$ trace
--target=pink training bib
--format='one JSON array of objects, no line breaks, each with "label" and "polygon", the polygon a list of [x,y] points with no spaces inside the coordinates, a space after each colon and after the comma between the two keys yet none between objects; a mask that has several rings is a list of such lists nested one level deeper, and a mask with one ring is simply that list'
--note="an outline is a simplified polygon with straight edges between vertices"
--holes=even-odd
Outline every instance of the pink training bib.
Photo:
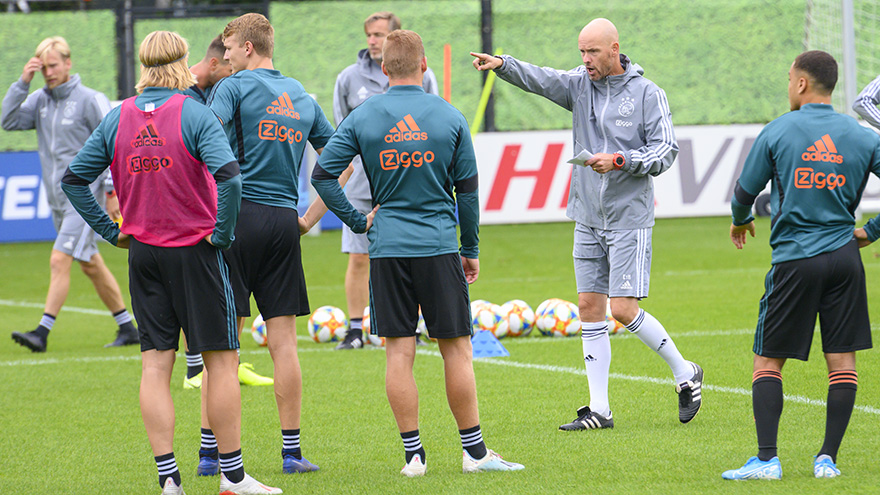
[{"label": "pink training bib", "polygon": [[194,245],[214,231],[217,212],[217,191],[216,182],[204,163],[195,159],[184,145],[181,127],[181,115],[186,95],[176,94],[153,111],[142,111],[135,104],[135,96],[123,101],[115,146],[115,153],[110,169],[119,200],[120,210],[124,219],[121,230],[141,242],[159,247],[177,247]]}]

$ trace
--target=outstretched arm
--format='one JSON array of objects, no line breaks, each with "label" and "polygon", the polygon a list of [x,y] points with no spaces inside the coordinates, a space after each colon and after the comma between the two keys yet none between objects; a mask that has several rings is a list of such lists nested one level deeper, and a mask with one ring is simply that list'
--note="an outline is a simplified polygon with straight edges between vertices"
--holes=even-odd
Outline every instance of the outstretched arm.
[{"label": "outstretched arm", "polygon": [[577,85],[584,77],[582,72],[577,69],[570,71],[562,71],[546,67],[540,67],[520,61],[508,55],[495,56],[484,53],[470,52],[475,58],[472,65],[479,71],[494,70],[498,77],[526,91],[540,95],[571,111],[577,90]]}]

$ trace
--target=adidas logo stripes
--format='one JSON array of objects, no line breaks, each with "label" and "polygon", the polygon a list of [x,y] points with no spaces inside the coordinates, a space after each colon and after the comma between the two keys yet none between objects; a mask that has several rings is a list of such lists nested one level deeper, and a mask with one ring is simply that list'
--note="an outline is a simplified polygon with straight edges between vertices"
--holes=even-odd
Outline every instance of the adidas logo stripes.
[{"label": "adidas logo stripes", "polygon": [[837,149],[829,134],[825,134],[804,152],[801,157],[805,161],[821,162],[842,163],[843,159],[842,155],[838,154]]},{"label": "adidas logo stripes", "polygon": [[287,92],[283,92],[276,100],[272,101],[270,105],[266,107],[266,112],[270,114],[280,115],[292,118],[298,120],[300,119],[300,114],[295,111],[292,101]]},{"label": "adidas logo stripes", "polygon": [[155,125],[154,121],[151,119],[138,129],[138,134],[131,142],[131,146],[134,148],[138,148],[144,146],[164,146],[166,142],[164,138],[160,137]]},{"label": "adidas logo stripes", "polygon": [[407,114],[404,118],[397,123],[395,127],[391,128],[384,138],[385,142],[389,143],[405,141],[424,141],[428,139],[427,133],[422,131],[413,118],[411,114]]}]

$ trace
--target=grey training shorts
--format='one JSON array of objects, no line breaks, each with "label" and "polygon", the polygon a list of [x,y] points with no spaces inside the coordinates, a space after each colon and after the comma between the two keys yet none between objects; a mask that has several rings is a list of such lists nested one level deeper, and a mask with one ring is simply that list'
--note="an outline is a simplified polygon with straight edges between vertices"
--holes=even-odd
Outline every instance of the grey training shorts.
[{"label": "grey training shorts", "polygon": [[53,222],[58,233],[54,244],[53,249],[69,255],[78,261],[89,262],[98,251],[97,244],[97,235],[87,224],[70,203],[66,201],[64,209],[52,209]]},{"label": "grey training shorts", "polygon": [[[341,250],[343,253],[356,254],[368,254],[369,250],[369,241],[366,233],[360,234],[353,233],[349,227],[342,223]],[[349,198],[349,200],[358,211],[366,215],[372,210],[372,205],[370,200],[354,199]]]},{"label": "grey training shorts", "polygon": [[605,294],[611,297],[627,297],[644,298],[648,296],[651,258],[651,228],[628,230],[609,230],[595,229],[576,222],[575,226],[573,256],[578,294],[590,292]]}]

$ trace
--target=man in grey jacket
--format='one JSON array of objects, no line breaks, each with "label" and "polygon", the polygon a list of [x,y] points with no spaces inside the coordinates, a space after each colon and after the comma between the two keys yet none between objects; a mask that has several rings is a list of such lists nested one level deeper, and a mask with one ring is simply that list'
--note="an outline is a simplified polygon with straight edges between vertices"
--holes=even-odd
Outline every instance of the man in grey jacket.
[{"label": "man in grey jacket", "polygon": [[[106,346],[121,346],[139,343],[138,333],[126,308],[117,282],[105,264],[97,248],[96,235],[75,210],[60,187],[62,178],[69,164],[111,107],[105,95],[82,85],[78,75],[70,75],[71,63],[69,46],[62,37],[50,37],[42,41],[37,48],[35,56],[25,64],[21,78],[12,84],[2,102],[2,128],[7,131],[36,129],[44,188],[58,234],[50,258],[50,282],[43,315],[37,328],[33,331],[12,333],[13,340],[35,352],[45,352],[48,335],[67,297],[70,283],[70,272],[74,259],[79,262],[83,271],[93,283],[100,298],[110,311],[119,326],[116,339]],[[41,71],[46,83],[45,87],[28,96],[29,85],[37,71]],[[104,204],[105,191],[103,181],[96,181],[91,189],[100,203]],[[118,216],[118,207],[113,193],[108,200],[108,212]]]},{"label": "man in grey jacket", "polygon": [[865,87],[857,97],[853,104],[853,110],[872,126],[880,131],[880,110],[877,106],[880,102],[880,75]]},{"label": "man in grey jacket", "polygon": [[[401,27],[401,20],[392,12],[378,12],[369,16],[364,23],[364,30],[367,40],[368,48],[359,51],[356,63],[345,68],[338,76],[334,87],[333,115],[337,128],[350,112],[373,95],[385,93],[389,87],[388,76],[382,72],[382,51],[386,34]],[[347,304],[351,327],[342,343],[337,345],[336,349],[355,349],[363,346],[362,322],[364,309],[369,304],[369,267],[368,242],[366,234],[354,234],[347,225],[342,225],[342,252],[350,254],[345,279]],[[356,209],[365,214],[369,213],[373,208],[368,181],[359,155],[353,161],[354,169],[345,189],[346,196]],[[423,87],[427,93],[438,94],[438,85],[433,72],[428,68],[423,77]]]},{"label": "man in grey jacket", "polygon": [[700,409],[703,371],[698,365],[684,359],[661,323],[639,307],[638,301],[648,296],[651,254],[651,237],[654,220],[654,199],[652,178],[670,168],[678,152],[665,92],[643,76],[643,70],[620,52],[616,26],[606,19],[594,19],[579,34],[578,45],[584,65],[568,71],[536,67],[506,55],[498,57],[475,52],[474,66],[479,70],[495,70],[498,77],[527,91],[540,95],[573,112],[574,154],[592,154],[583,164],[573,166],[567,215],[576,222],[573,253],[582,333],[583,352],[589,384],[590,405],[579,408],[575,421],[559,426],[563,431],[612,428],[614,424],[608,399],[608,381],[611,352],[605,321],[606,301],[609,295],[612,315],[666,361],[673,373],[679,400],[679,420],[688,423]]}]

